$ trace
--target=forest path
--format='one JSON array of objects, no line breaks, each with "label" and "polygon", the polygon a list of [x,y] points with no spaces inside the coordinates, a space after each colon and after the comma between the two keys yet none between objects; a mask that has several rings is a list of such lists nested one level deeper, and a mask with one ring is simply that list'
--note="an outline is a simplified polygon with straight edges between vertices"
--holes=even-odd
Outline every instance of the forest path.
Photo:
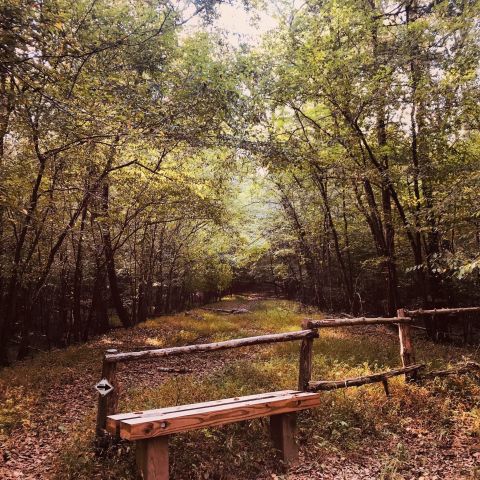
[{"label": "forest path", "polygon": [[[323,407],[300,415],[301,465],[280,476],[269,445],[265,422],[260,420],[176,436],[172,442],[172,479],[264,479],[287,478],[293,480],[322,479],[479,479],[480,441],[480,388],[473,378],[464,377],[431,383],[424,387],[406,386],[400,378],[392,383],[392,398],[386,399],[380,386],[371,386],[325,394]],[[130,331],[119,329],[86,344],[41,354],[0,373],[0,438],[1,444],[0,479],[133,479],[134,465],[130,443],[121,444],[103,458],[95,456],[91,444],[95,414],[96,396],[93,386],[99,379],[102,352],[108,347],[122,350],[194,343],[296,329],[304,316],[321,315],[294,303],[252,295],[226,299],[214,307],[245,308],[250,312],[239,315],[224,315],[200,309],[191,312],[152,319]],[[298,344],[284,344],[173,358],[163,361],[133,362],[120,367],[120,408],[149,408],[292,387],[296,380]],[[397,336],[383,327],[363,327],[348,330],[323,332],[316,344],[314,378],[340,378],[399,365]],[[431,344],[421,339],[415,339],[419,360],[442,366],[462,356],[478,360],[478,351],[466,348]],[[192,369],[192,374],[173,376],[158,371],[158,367],[167,365]]]}]

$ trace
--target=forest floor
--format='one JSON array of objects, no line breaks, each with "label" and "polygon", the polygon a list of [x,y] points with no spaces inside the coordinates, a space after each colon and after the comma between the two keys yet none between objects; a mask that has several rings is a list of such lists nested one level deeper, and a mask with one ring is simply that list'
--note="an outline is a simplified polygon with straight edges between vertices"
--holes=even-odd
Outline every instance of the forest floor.
[{"label": "forest floor", "polygon": [[[171,443],[171,478],[176,480],[197,479],[209,480],[326,479],[480,479],[480,386],[477,378],[468,375],[407,386],[400,377],[391,381],[391,397],[386,399],[381,383],[322,394],[322,407],[299,413],[300,466],[282,474],[269,442],[266,418],[173,436]],[[97,455],[92,446],[95,418],[96,394],[93,386],[99,379],[102,352],[109,347],[125,351],[145,346],[158,347],[222,340],[265,333],[296,330],[305,316],[321,318],[321,314],[304,308],[293,302],[245,296],[225,299],[221,306],[248,308],[249,314],[225,315],[199,309],[189,315],[181,314],[152,319],[129,331],[119,329],[86,344],[44,353],[0,372],[0,479],[107,479],[130,480],[135,478],[133,445],[121,443],[102,456]],[[152,361],[134,362],[120,366],[120,411],[135,410],[203,401],[296,387],[299,342],[292,342]],[[322,331],[315,343],[314,379],[346,378],[398,366],[400,362],[397,334],[385,327],[356,327],[347,329]],[[431,343],[419,336],[415,338],[417,360],[433,367],[445,366],[464,359],[480,360],[479,349]],[[160,372],[156,369],[164,365],[188,367],[192,374],[173,375]]]}]

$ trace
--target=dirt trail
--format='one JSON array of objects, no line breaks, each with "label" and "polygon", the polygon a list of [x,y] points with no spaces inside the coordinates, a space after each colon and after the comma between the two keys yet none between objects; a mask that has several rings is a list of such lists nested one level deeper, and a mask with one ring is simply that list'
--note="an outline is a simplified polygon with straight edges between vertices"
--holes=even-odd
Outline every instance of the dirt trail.
[{"label": "dirt trail", "polygon": [[[5,480],[18,479],[54,479],[58,466],[58,459],[73,430],[86,419],[93,422],[96,396],[93,386],[99,378],[101,352],[109,347],[118,347],[124,350],[140,347],[145,344],[145,338],[162,336],[162,330],[145,327],[129,331],[117,330],[80,348],[86,352],[79,361],[58,367],[61,372],[45,389],[41,384],[32,385],[32,391],[24,390],[24,396],[37,398],[25,402],[29,411],[24,413],[28,420],[14,427],[7,436],[1,437],[0,478]],[[309,453],[302,451],[302,466],[290,470],[286,477],[273,473],[256,478],[300,480],[321,479],[422,479],[427,480],[480,478],[480,445],[478,439],[462,430],[454,430],[439,439],[436,431],[429,430],[429,418],[416,418],[412,416],[404,419],[407,424],[400,435],[381,440],[364,442],[358,452],[335,453],[320,446]],[[167,378],[167,374],[156,371],[156,362],[142,363],[133,363],[121,366],[120,379],[123,393],[130,388],[153,388]],[[190,368],[198,377],[225,366],[225,355],[213,354],[173,358],[162,364]],[[245,308],[252,310],[262,298],[253,296],[238,302],[228,302],[229,308]],[[228,355],[228,362],[251,358],[252,350],[239,349]],[[400,444],[405,449],[395,457],[391,453]],[[52,356],[62,356],[62,352],[50,352]],[[378,335],[378,329],[372,329],[372,335]],[[16,367],[28,369],[28,364]]]},{"label": "dirt trail", "polygon": [[[38,397],[29,407],[28,416],[33,418],[11,431],[7,438],[0,442],[0,479],[43,479],[54,478],[57,461],[71,430],[88,415],[94,415],[97,395],[93,387],[99,379],[102,352],[108,348],[120,348],[124,350],[136,349],[144,347],[146,338],[161,337],[162,331],[157,328],[153,329],[138,327],[130,331],[116,330],[85,345],[91,352],[90,358],[75,366],[65,368],[58,380],[45,392],[28,392]],[[124,392],[131,388],[153,388],[171,375],[157,370],[160,365],[154,362],[133,362],[122,365],[119,370],[120,390]],[[166,359],[162,365],[189,369],[195,375],[201,376],[224,366],[226,360],[220,353],[207,355],[193,355]],[[229,308],[243,308],[250,309],[255,303],[264,298],[260,295],[253,295],[240,302],[228,302]],[[229,354],[230,359],[247,359],[253,351],[237,350]]]},{"label": "dirt trail", "polygon": [[[27,423],[11,432],[8,439],[0,446],[2,454],[0,461],[0,479],[42,479],[53,478],[57,460],[62,451],[69,432],[89,414],[92,420],[97,395],[93,387],[100,378],[98,368],[84,368],[72,375],[67,374],[60,382],[52,387],[47,395],[43,396],[31,405],[33,421]],[[154,388],[170,375],[156,370],[159,366],[152,362],[133,363],[123,365],[119,374],[121,391],[124,392],[131,388]],[[191,355],[187,358],[173,358],[161,365],[188,369],[193,373],[200,376],[206,373],[210,373],[224,366],[225,361],[220,355],[214,354],[209,356]],[[237,352],[236,359],[248,358],[247,352]],[[91,345],[96,351],[98,359],[97,365],[100,365],[100,350],[97,345]],[[116,335],[113,344],[117,343],[121,336]]]}]

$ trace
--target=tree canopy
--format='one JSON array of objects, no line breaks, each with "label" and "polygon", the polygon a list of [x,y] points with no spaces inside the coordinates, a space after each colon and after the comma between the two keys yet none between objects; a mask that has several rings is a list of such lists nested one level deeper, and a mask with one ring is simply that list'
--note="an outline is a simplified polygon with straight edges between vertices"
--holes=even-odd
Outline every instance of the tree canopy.
[{"label": "tree canopy", "polygon": [[[480,256],[479,135],[479,2],[474,0],[389,2],[364,0],[308,0],[298,7],[278,2],[277,27],[258,45],[232,46],[215,27],[217,0],[187,2],[124,0],[3,0],[0,9],[0,349],[5,363],[12,344],[20,357],[28,352],[32,335],[39,334],[48,346],[84,340],[111,327],[117,320],[128,328],[152,315],[176,311],[218,297],[231,289],[260,287],[330,310],[393,315],[398,307],[409,305],[431,307],[478,302]],[[193,18],[206,28],[185,29]]]}]

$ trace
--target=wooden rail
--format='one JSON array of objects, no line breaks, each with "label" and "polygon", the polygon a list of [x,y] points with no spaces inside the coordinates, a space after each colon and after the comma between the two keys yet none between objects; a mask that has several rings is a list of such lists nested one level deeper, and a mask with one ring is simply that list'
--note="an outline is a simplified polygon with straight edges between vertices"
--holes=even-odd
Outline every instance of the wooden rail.
[{"label": "wooden rail", "polygon": [[474,372],[480,373],[480,364],[476,362],[471,361],[467,361],[466,363],[460,364],[453,368],[449,369],[432,371],[420,374],[420,380],[441,377],[454,375],[463,374]]},{"label": "wooden rail", "polygon": [[355,318],[339,319],[331,318],[319,320],[305,319],[302,323],[302,328],[329,328],[351,326],[353,326],[383,324],[392,324],[409,323],[413,321],[410,317],[376,317],[369,318],[365,317]]},{"label": "wooden rail", "polygon": [[217,351],[248,346],[293,341],[308,338],[312,338],[318,335],[313,329],[297,331],[236,339],[219,342],[168,348],[134,352],[116,353],[106,353],[105,358],[106,362],[112,363],[154,358],[161,358],[188,354]]},{"label": "wooden rail", "polygon": [[451,308],[433,309],[425,310],[421,309],[413,310],[405,310],[405,314],[410,317],[427,316],[447,315],[451,314],[472,313],[480,313],[480,307],[460,307],[458,308]]},{"label": "wooden rail", "polygon": [[[379,382],[385,383],[389,378],[416,371],[424,367],[423,363],[416,365],[410,365],[412,366],[387,371],[358,377],[341,380],[333,380],[309,382],[307,390],[312,392],[333,390],[342,388],[355,387],[367,384]],[[388,395],[388,387],[385,388]]]}]

